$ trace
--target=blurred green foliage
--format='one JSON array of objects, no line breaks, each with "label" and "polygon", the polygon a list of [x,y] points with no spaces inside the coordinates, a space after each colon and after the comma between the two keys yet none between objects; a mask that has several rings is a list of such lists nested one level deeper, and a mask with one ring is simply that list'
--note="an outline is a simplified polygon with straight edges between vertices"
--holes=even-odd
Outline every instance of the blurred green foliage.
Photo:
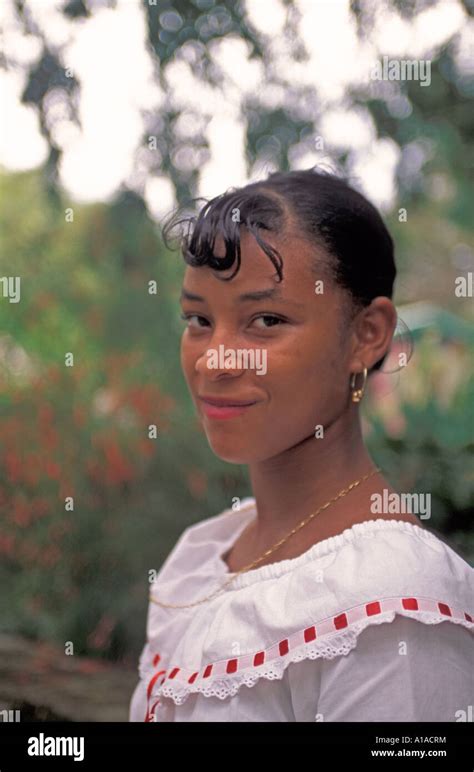
[{"label": "blurred green foliage", "polygon": [[[21,303],[0,302],[0,418],[3,432],[0,453],[0,622],[3,628],[62,643],[74,639],[76,652],[112,658],[129,657],[133,667],[144,640],[149,570],[158,569],[185,527],[230,505],[231,496],[250,494],[245,469],[225,464],[214,457],[196,420],[179,363],[180,320],[178,302],[183,266],[179,255],[166,253],[142,201],[143,185],[133,176],[111,205],[73,206],[57,183],[62,150],[53,139],[47,95],[54,88],[69,118],[79,126],[80,82],[65,75],[63,52],[32,19],[26,4],[15,0],[14,8],[23,30],[39,44],[39,57],[24,60],[3,57],[0,65],[23,75],[22,103],[35,107],[50,152],[46,164],[38,172],[0,176],[0,276],[21,276]],[[342,108],[358,108],[375,127],[377,136],[391,139],[402,152],[396,173],[398,199],[389,223],[398,249],[397,302],[430,299],[472,320],[472,301],[456,299],[451,289],[463,255],[471,249],[472,87],[455,62],[458,33],[431,52],[432,86],[427,90],[412,82],[388,83],[375,95],[368,81],[344,94]],[[200,171],[210,152],[206,130],[211,114],[174,102],[167,67],[181,61],[219,99],[235,88],[214,54],[215,43],[231,34],[261,67],[265,88],[248,91],[240,106],[248,171],[254,173],[261,164],[288,170],[294,151],[312,153],[325,107],[316,88],[296,82],[279,67],[278,52],[252,24],[243,3],[207,0],[144,3],[148,52],[165,99],[159,110],[145,113],[141,146],[137,148],[144,179],[162,174],[171,180],[180,203],[195,194]],[[472,351],[455,352],[455,358],[430,341],[421,344],[393,393],[364,402],[370,450],[398,490],[432,493],[433,517],[426,525],[439,529],[473,562],[473,400]],[[299,10],[290,0],[283,0],[287,15],[284,34],[288,57],[303,64],[308,56],[298,34]],[[376,14],[373,0],[351,0],[351,10],[360,36],[370,41]],[[62,11],[71,23],[79,25],[94,12],[84,0],[68,0]],[[398,0],[392,5],[408,21],[437,2],[433,0]],[[353,155],[326,142],[336,164],[350,173]],[[177,126],[184,113],[196,126],[192,137],[183,137]],[[177,163],[182,150],[192,150],[185,169]],[[270,106],[266,95],[274,90],[284,97]],[[462,362],[453,386],[444,378]],[[398,206],[410,210],[407,222],[397,217]],[[461,2],[466,17],[474,15],[470,2]],[[65,367],[66,353],[74,352],[74,367]],[[150,425],[157,425],[158,439],[148,438]],[[65,509],[65,499],[74,497],[74,510]],[[150,150],[149,137],[156,137],[156,150]],[[147,291],[156,280],[157,295]]]},{"label": "blurred green foliage", "polygon": [[[12,305],[4,297],[0,305],[0,418],[2,427],[0,501],[3,516],[0,526],[0,599],[2,627],[43,639],[74,640],[76,653],[134,660],[144,641],[149,570],[158,569],[185,527],[230,506],[232,496],[251,494],[245,468],[226,464],[214,456],[196,419],[179,363],[179,342],[182,326],[177,305],[184,265],[179,253],[167,253],[140,200],[125,194],[112,204],[72,207],[47,196],[39,172],[0,176],[2,252],[1,274],[21,276],[21,302]],[[364,405],[371,428],[368,439],[373,454],[400,491],[432,492],[434,517],[426,524],[450,535],[473,561],[472,408],[473,404],[472,352],[453,352],[453,362],[435,341],[417,348],[417,355],[401,378],[394,405],[404,419],[397,429],[386,410],[391,396]],[[455,384],[443,384],[443,377],[461,363]],[[74,353],[74,367],[64,366],[67,353]],[[149,426],[157,425],[158,439],[149,438]],[[157,281],[157,295],[149,294],[149,281]],[[73,496],[73,511],[64,505]]]},{"label": "blurred green foliage", "polygon": [[[315,71],[314,84],[297,78],[293,66],[313,65],[302,31],[307,22],[303,8],[289,0],[281,0],[285,18],[278,47],[270,44],[268,33],[255,25],[244,0],[142,0],[143,20],[146,32],[145,47],[164,99],[158,110],[145,111],[142,140],[136,154],[148,177],[163,175],[172,182],[179,202],[196,194],[200,172],[211,151],[206,128],[213,115],[212,103],[197,107],[174,97],[174,89],[167,72],[176,64],[190,70],[204,92],[212,91],[216,100],[227,101],[243,76],[238,72],[229,74],[221,61],[219,44],[227,38],[239,43],[247,53],[247,60],[261,72],[264,86],[246,87],[238,111],[245,133],[245,158],[249,175],[267,164],[283,171],[293,168],[292,157],[297,146],[302,154],[314,152],[314,139],[321,134],[319,126],[328,108],[318,89],[318,79],[325,75]],[[474,17],[473,0],[460,0],[459,11],[465,15],[461,26],[440,43],[430,46],[424,57],[430,61],[430,88],[422,88],[417,81],[385,81],[378,93],[369,77],[348,88],[339,102],[342,110],[354,109],[376,128],[376,137],[389,138],[403,151],[395,176],[406,206],[425,197],[433,181],[450,186],[449,215],[454,222],[467,225],[471,219],[472,182],[470,172],[473,164],[472,119],[473,80],[470,72],[459,67],[457,55],[461,31]],[[47,92],[54,88],[65,114],[80,128],[80,82],[71,74],[66,78],[64,63],[68,58],[61,45],[49,40],[42,27],[34,22],[27,3],[17,0],[12,4],[21,30],[38,44],[39,56],[25,60],[13,55],[0,58],[0,68],[21,70],[24,83],[21,102],[36,109],[41,130],[50,150],[43,172],[43,184],[52,196],[57,195],[58,168],[63,150],[55,141],[48,109]],[[349,7],[351,23],[361,39],[373,50],[373,62],[391,52],[377,49],[381,24],[394,25],[393,19],[419,25],[423,12],[443,6],[443,0],[350,0]],[[103,8],[115,8],[115,0],[103,0],[98,7],[84,0],[67,0],[61,11],[71,30],[78,29]],[[351,171],[352,149],[335,146],[325,137],[328,153],[345,171]],[[193,136],[184,136],[178,127],[184,113],[193,123]],[[156,138],[156,150],[150,151],[149,136]],[[277,93],[282,96],[270,103],[267,95]],[[403,36],[403,26],[396,26],[397,37]],[[183,166],[178,161],[183,151],[187,160]],[[134,178],[131,188],[143,190]]]},{"label": "blurred green foliage", "polygon": [[[464,353],[443,351],[443,346],[424,338],[417,346],[414,359],[403,373],[394,375],[397,385],[393,393],[378,400],[373,398],[364,405],[364,412],[369,426],[367,443],[373,457],[382,468],[396,490],[430,495],[430,517],[422,523],[448,539],[448,543],[472,565],[474,565],[474,534],[472,526],[474,517],[474,350],[466,349]],[[462,362],[456,382],[449,384],[432,377],[437,368],[435,359],[442,360],[444,369],[450,366],[450,356]],[[393,413],[385,409],[388,396],[392,398]]]},{"label": "blurred green foliage", "polygon": [[[110,206],[73,207],[73,222],[66,220],[66,207],[46,196],[38,172],[1,177],[3,254],[0,275],[21,276],[21,302],[0,302],[0,417],[2,428],[0,499],[3,516],[0,528],[0,599],[2,628],[59,641],[75,640],[75,652],[117,657],[139,649],[143,642],[147,603],[148,571],[159,568],[185,526],[222,509],[222,503],[246,487],[242,467],[230,468],[209,452],[188,394],[179,363],[179,340],[184,324],[179,315],[178,296],[184,264],[178,253],[166,254],[140,200],[125,196]],[[67,352],[74,353],[74,367],[65,366]],[[74,511],[65,509],[66,497],[74,497]],[[149,438],[149,426],[157,425],[158,438]],[[157,281],[157,294],[149,294],[149,282]]]}]

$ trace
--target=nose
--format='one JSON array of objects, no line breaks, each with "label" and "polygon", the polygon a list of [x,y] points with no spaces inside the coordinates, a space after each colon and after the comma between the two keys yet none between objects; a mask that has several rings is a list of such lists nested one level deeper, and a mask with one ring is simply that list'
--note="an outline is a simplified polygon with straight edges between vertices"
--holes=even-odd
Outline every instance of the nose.
[{"label": "nose", "polygon": [[242,372],[242,366],[237,355],[236,336],[223,332],[218,335],[216,333],[208,342],[206,348],[202,350],[195,363],[195,371],[209,381],[215,380],[225,375],[232,377]]}]

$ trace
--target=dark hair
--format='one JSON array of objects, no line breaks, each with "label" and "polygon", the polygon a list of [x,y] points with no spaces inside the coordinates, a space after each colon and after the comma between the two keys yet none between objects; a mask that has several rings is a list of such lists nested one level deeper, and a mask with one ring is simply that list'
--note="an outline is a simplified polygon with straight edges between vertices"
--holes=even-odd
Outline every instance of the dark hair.
[{"label": "dark hair", "polygon": [[[240,241],[240,227],[245,225],[272,262],[281,282],[283,261],[278,251],[262,239],[260,232],[266,230],[286,238],[292,233],[298,233],[310,243],[325,250],[313,266],[318,275],[325,269],[336,283],[347,291],[351,299],[351,314],[370,304],[373,298],[380,296],[392,297],[396,271],[393,240],[376,208],[361,194],[350,186],[347,179],[334,173],[315,168],[271,174],[267,179],[249,184],[241,188],[232,188],[206,202],[197,217],[192,215],[181,218],[175,213],[162,229],[164,242],[168,246],[168,233],[179,224],[188,223],[187,232],[182,233],[180,248],[186,263],[195,267],[206,265],[216,271],[229,270],[237,259],[236,270],[223,281],[230,281],[239,270],[241,262]],[[213,254],[217,235],[223,238],[225,246],[225,256],[217,257]],[[386,355],[371,367],[371,372],[380,368]]]}]

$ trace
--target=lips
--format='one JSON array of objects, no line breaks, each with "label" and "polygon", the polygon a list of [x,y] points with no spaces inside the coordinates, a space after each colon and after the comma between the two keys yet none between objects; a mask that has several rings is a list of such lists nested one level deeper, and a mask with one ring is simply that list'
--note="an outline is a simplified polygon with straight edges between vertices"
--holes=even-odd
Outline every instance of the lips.
[{"label": "lips", "polygon": [[233,418],[244,415],[246,411],[248,411],[258,403],[253,403],[245,405],[223,406],[212,405],[207,402],[202,402],[202,411],[209,419],[226,419]]},{"label": "lips", "polygon": [[256,400],[247,399],[247,400],[232,398],[211,397],[203,396],[199,396],[199,399],[205,403],[217,407],[242,407],[251,405],[255,404]]},{"label": "lips", "polygon": [[199,396],[202,406],[202,412],[210,419],[229,419],[241,416],[253,406],[257,404],[258,400],[245,400],[234,398],[203,397]]}]

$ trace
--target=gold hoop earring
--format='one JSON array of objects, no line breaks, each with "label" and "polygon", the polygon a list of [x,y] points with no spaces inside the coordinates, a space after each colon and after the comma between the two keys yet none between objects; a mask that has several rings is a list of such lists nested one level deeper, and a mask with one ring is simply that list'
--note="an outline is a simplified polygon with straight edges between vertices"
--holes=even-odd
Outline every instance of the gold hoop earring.
[{"label": "gold hoop earring", "polygon": [[353,373],[351,377],[350,386],[352,393],[352,401],[358,403],[356,402],[360,402],[363,396],[365,388],[367,377],[367,368],[364,368],[363,373],[363,381],[359,389],[355,389],[355,383],[358,373]]}]

